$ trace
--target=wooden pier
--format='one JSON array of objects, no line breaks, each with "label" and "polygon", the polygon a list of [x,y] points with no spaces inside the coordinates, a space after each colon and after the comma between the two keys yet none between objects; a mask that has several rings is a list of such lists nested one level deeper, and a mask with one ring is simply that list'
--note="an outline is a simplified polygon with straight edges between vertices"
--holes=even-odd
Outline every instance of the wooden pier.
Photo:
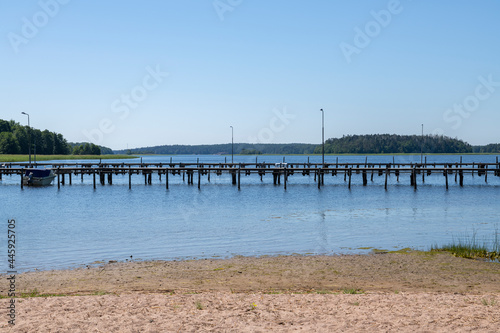
[{"label": "wooden pier", "polygon": [[[169,189],[169,177],[181,176],[184,183],[195,186],[195,178],[197,186],[201,189],[202,177],[206,177],[210,183],[210,176],[220,176],[224,173],[231,175],[231,184],[241,189],[241,175],[257,175],[261,181],[268,175],[272,175],[273,184],[280,185],[287,189],[289,177],[298,175],[307,176],[314,176],[314,184],[319,188],[325,185],[325,175],[341,176],[350,190],[353,177],[361,177],[363,186],[368,186],[368,178],[372,183],[375,176],[384,178],[384,188],[388,189],[388,177],[395,176],[398,183],[405,182],[416,190],[419,184],[425,184],[425,177],[434,174],[443,175],[443,186],[448,190],[451,180],[463,187],[465,175],[484,177],[484,182],[488,183],[488,176],[495,176],[500,177],[500,164],[497,156],[496,163],[367,163],[337,163],[320,164],[306,163],[118,163],[37,163],[37,167],[52,169],[57,177],[55,181],[58,188],[67,184],[71,185],[73,181],[73,176],[80,177],[83,183],[84,177],[92,177],[93,188],[97,189],[97,185],[113,184],[113,175],[128,175],[128,186],[132,189],[132,176],[143,175],[145,185],[151,185],[153,181],[153,175],[157,174],[160,180],[165,176],[165,188]],[[21,187],[23,186],[22,177],[29,166],[27,163],[5,163],[0,166],[0,181],[4,175],[13,176],[17,175],[20,179]]]}]

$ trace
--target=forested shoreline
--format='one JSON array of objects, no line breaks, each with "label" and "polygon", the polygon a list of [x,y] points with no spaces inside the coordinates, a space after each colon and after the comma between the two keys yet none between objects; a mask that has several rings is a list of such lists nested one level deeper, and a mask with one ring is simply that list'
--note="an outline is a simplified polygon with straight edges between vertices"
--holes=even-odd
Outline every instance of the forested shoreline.
[{"label": "forested shoreline", "polygon": [[91,143],[69,143],[61,134],[47,130],[41,130],[22,125],[12,120],[8,121],[0,119],[0,154],[28,154],[30,151],[30,138],[31,140],[31,153],[36,153],[40,155],[90,155],[113,154],[112,150],[108,148],[99,146]]},{"label": "forested shoreline", "polygon": [[[482,153],[500,153],[500,144],[492,144],[484,146],[473,146],[461,140],[444,136],[430,135],[425,136],[411,135],[381,134],[374,134],[370,135],[350,135],[339,138],[332,138],[325,141],[325,154],[417,154],[421,152],[428,154],[459,154]],[[227,144],[199,145],[166,145],[114,151],[115,153],[126,154],[160,154],[164,155],[219,154],[231,154],[232,148],[235,154],[250,155],[266,154],[270,155],[311,154],[322,154],[322,144],[303,144],[299,143],[281,144],[261,144],[235,143],[234,147],[229,143]]]}]

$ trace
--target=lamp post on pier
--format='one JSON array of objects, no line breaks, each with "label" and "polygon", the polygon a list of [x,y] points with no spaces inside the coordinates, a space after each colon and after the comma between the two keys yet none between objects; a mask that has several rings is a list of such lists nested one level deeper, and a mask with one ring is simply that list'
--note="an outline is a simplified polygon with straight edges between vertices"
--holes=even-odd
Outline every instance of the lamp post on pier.
[{"label": "lamp post on pier", "polygon": [[30,119],[30,115],[25,112],[20,112],[24,115],[26,115],[28,116],[28,120],[29,136],[29,167],[31,167],[31,149],[32,141],[31,134]]},{"label": "lamp post on pier", "polygon": [[324,134],[324,110],[322,109],[319,110],[322,112],[322,164],[324,168],[324,157],[325,151]]},{"label": "lamp post on pier", "polygon": [[424,138],[423,129],[424,125],[422,123],[421,128],[422,126],[421,142],[421,165],[423,162],[423,144]]},{"label": "lamp post on pier", "polygon": [[231,127],[232,137],[232,146],[231,144],[232,150],[232,156],[231,163],[234,163],[234,138],[233,140],[234,136],[234,131],[233,126],[229,126]]}]

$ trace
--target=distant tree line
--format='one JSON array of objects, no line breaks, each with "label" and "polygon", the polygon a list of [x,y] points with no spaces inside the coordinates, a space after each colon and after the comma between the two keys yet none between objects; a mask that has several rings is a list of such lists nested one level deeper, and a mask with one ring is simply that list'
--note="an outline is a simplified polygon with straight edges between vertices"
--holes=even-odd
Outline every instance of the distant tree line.
[{"label": "distant tree line", "polygon": [[97,145],[90,143],[85,142],[83,143],[69,143],[69,144],[72,148],[72,154],[75,155],[103,155],[114,154],[114,152],[109,148]]},{"label": "distant tree line", "polygon": [[[420,153],[422,148],[424,153],[473,153],[472,146],[464,141],[444,136],[433,135],[421,136],[415,135],[375,134],[373,135],[348,135],[341,138],[332,138],[325,141],[325,153],[330,154],[386,154],[409,153]],[[313,151],[319,155],[322,151],[321,144]]]},{"label": "distant tree line", "polygon": [[[423,137],[418,135],[375,134],[371,135],[348,135],[341,138],[331,138],[325,141],[325,154],[396,154],[400,153],[419,154],[422,148],[424,153],[432,153],[441,154],[446,153],[453,154],[476,153],[500,153],[500,144],[492,144],[484,146],[473,146],[461,140],[440,135],[427,135]],[[217,154],[231,154],[231,143],[227,144],[201,145],[166,145],[115,151],[115,153],[142,154],[156,154],[175,155],[206,154],[210,155]],[[265,154],[281,155],[300,154],[322,154],[322,145],[293,143],[289,144],[256,144],[234,143],[234,154],[250,155]]]},{"label": "distant tree line", "polygon": [[[116,153],[127,154],[157,154],[176,155],[205,154],[209,155],[220,154],[231,154],[232,150],[232,146],[230,142],[229,144],[199,145],[166,145],[132,149],[115,151]],[[235,143],[234,146],[234,154],[241,154],[251,155],[258,154],[274,154],[278,155],[289,154],[312,154],[317,145],[313,144],[299,144],[295,143],[289,144],[257,144]]]},{"label": "distant tree line", "polygon": [[473,152],[476,153],[500,153],[500,144],[487,144],[489,145],[481,146],[474,146],[473,148]]},{"label": "distant tree line", "polygon": [[113,154],[112,150],[106,147],[102,147],[87,143],[78,143],[76,144],[68,143],[62,134],[57,133],[46,130],[42,131],[38,129],[30,128],[22,125],[12,120],[8,121],[0,119],[0,154],[29,154],[30,138],[31,135],[31,152],[43,155],[68,155],[72,154],[79,155],[99,155],[107,153]]}]

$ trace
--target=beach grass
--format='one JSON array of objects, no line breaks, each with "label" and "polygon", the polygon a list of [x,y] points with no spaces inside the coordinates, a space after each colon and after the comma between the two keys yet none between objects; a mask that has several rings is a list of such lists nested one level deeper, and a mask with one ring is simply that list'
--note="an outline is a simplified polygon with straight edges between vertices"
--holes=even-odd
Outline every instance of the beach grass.
[{"label": "beach grass", "polygon": [[[37,162],[55,160],[96,160],[103,159],[101,160],[118,159],[128,159],[137,158],[137,156],[131,155],[37,155],[36,158]],[[29,155],[0,154],[0,162],[29,162]],[[34,159],[32,155],[32,162]]]},{"label": "beach grass", "polygon": [[431,247],[431,252],[436,251],[442,251],[449,252],[457,257],[472,259],[481,259],[500,260],[500,242],[498,228],[494,232],[493,240],[489,241],[485,240],[481,241],[477,240],[477,232],[473,231],[472,235],[466,235],[456,238],[454,236],[452,242],[441,246],[435,245]]}]

